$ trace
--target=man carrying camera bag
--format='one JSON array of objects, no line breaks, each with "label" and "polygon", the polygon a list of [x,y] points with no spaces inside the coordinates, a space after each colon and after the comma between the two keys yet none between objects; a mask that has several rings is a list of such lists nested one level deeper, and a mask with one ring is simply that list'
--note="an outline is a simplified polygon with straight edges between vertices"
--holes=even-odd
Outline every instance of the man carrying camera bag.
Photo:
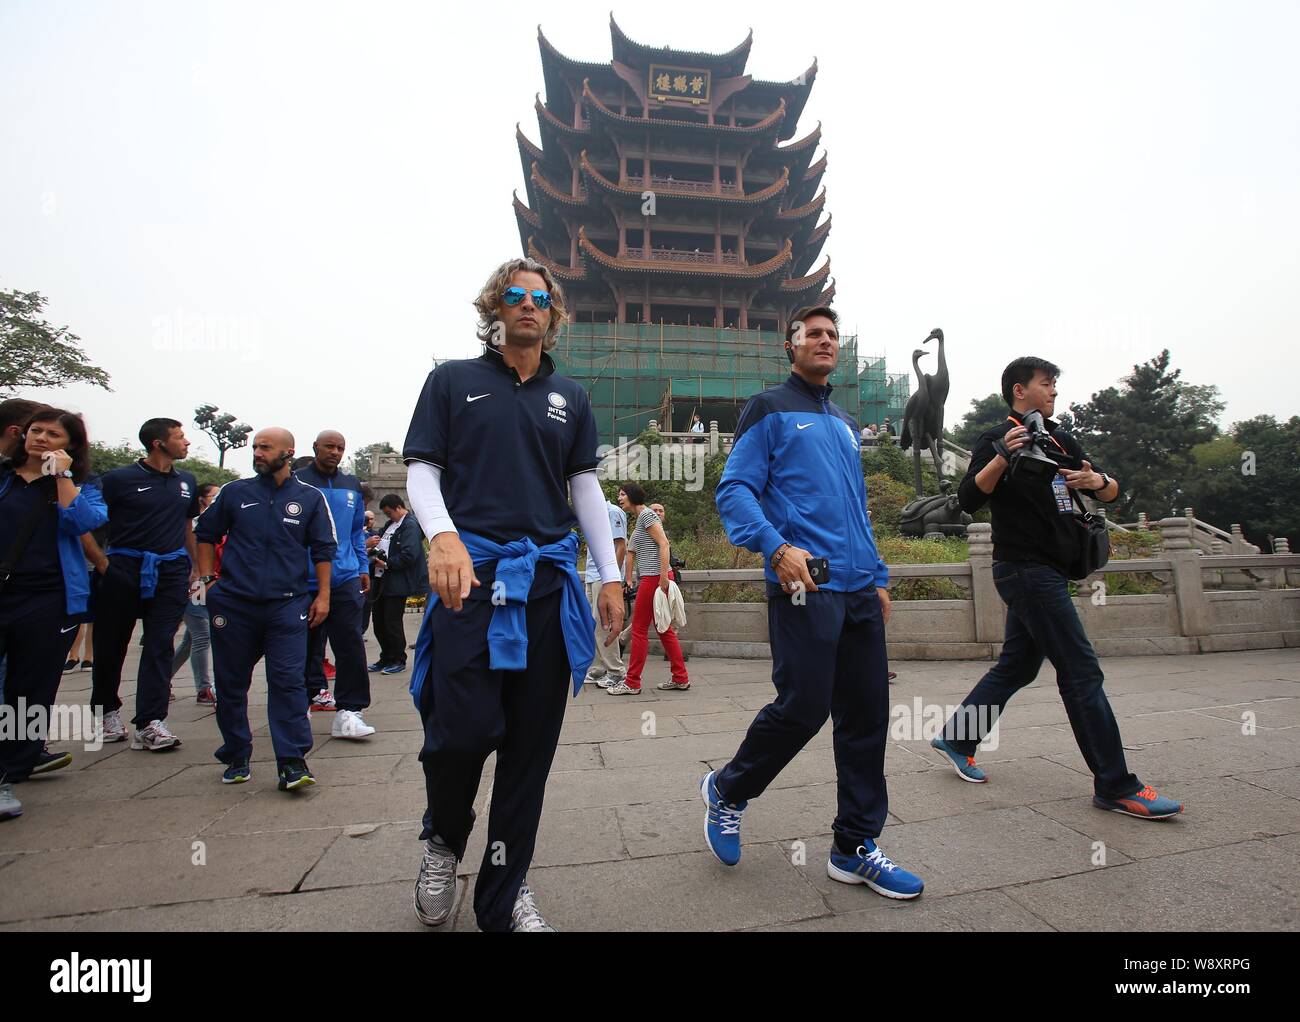
[{"label": "man carrying camera bag", "polygon": [[1182,811],[1182,804],[1158,794],[1127,769],[1119,729],[1103,688],[1103,673],[1068,592],[1067,578],[1080,576],[1086,532],[1075,517],[1075,489],[1108,503],[1118,498],[1119,484],[1091,464],[1078,442],[1050,419],[1056,401],[1059,367],[1041,358],[1022,357],[1009,364],[1002,375],[1002,393],[1011,409],[1006,422],[984,433],[973,448],[969,469],[958,491],[962,510],[972,513],[992,503],[994,582],[1007,608],[1006,630],[1001,658],[974,688],[931,744],[948,760],[963,780],[984,784],[988,776],[975,764],[974,753],[1014,693],[1033,681],[1046,657],[1056,669],[1058,685],[1077,744],[1094,778],[1094,806],[1143,819],[1165,819]]}]

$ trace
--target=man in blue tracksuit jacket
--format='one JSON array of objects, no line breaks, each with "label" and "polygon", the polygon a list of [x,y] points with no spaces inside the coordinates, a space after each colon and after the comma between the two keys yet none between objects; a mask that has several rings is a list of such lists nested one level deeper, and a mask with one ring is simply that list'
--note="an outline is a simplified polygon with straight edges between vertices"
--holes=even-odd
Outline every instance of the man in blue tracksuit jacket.
[{"label": "man in blue tracksuit jacket", "polygon": [[[923,881],[892,863],[875,844],[888,814],[884,764],[889,712],[885,627],[889,614],[888,571],[877,550],[868,517],[857,422],[830,401],[829,377],[838,358],[837,315],[820,305],[798,311],[787,328],[785,348],[794,369],[785,383],[751,398],[744,407],[715,500],[730,541],[763,555],[766,565],[769,634],[777,699],[758,713],[733,760],[701,781],[709,846],[722,863],[734,866],[740,859],[740,821],[748,800],[760,795],[832,716],[839,802],[827,875],[845,883],[864,884],[890,898],[909,899],[920,895]],[[829,560],[829,578],[815,584],[808,568],[810,557]]]},{"label": "man in blue tracksuit jacket", "polygon": [[[315,782],[304,761],[312,743],[304,681],[308,630],[327,618],[330,608],[330,573],[337,546],[334,524],[325,495],[291,475],[294,439],[286,429],[268,428],[255,435],[252,447],[255,477],[227,483],[195,526],[200,575],[211,620],[211,642],[217,701],[217,721],[224,740],[215,757],[227,765],[222,782],[239,783],[249,780],[252,742],[247,713],[247,699],[254,664],[265,655],[268,687],[268,720],[279,771],[279,788],[287,791]],[[308,549],[317,580],[317,597],[311,599],[302,560]],[[225,536],[219,578],[213,575],[214,547]]]},{"label": "man in blue tracksuit jacket", "polygon": [[[375,732],[361,717],[361,712],[371,703],[362,618],[365,595],[369,588],[368,555],[365,545],[365,503],[358,478],[338,470],[347,446],[344,436],[335,430],[324,430],[317,437],[313,445],[313,462],[295,472],[297,479],[322,491],[329,506],[340,537],[331,572],[330,617],[309,631],[306,673],[306,692],[315,709],[338,709],[331,735],[350,739],[363,738]],[[336,672],[335,692],[331,697],[323,669],[326,640],[333,649]],[[308,564],[308,590],[317,591],[314,573]]]}]

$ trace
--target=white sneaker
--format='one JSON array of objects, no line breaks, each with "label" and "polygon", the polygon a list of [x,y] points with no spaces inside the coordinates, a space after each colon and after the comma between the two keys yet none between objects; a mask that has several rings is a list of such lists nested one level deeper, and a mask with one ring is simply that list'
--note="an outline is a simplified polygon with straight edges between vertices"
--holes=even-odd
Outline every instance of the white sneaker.
[{"label": "white sneaker", "polygon": [[145,729],[137,728],[133,734],[130,747],[134,750],[144,750],[155,752],[178,747],[182,744],[181,739],[170,732],[163,720],[153,720]]},{"label": "white sneaker", "polygon": [[542,917],[525,877],[521,885],[512,911],[511,930],[515,932],[556,932],[555,927],[551,925]]},{"label": "white sneaker", "polygon": [[12,785],[4,782],[0,787],[0,819],[16,817],[22,814],[23,809],[22,804],[13,794]]},{"label": "white sneaker", "polygon": [[127,737],[126,727],[122,720],[120,710],[114,710],[104,714],[101,727],[102,732],[101,739],[102,743],[109,743],[125,741]]},{"label": "white sneaker", "polygon": [[374,727],[366,724],[359,711],[338,710],[331,729],[331,736],[346,739],[361,739],[372,735],[377,731]]},{"label": "white sneaker", "polygon": [[632,688],[627,685],[625,679],[620,679],[605,689],[606,694],[615,695],[637,695],[641,694],[641,687]]},{"label": "white sneaker", "polygon": [[457,861],[454,855],[445,854],[434,849],[431,842],[426,841],[416,883],[414,901],[417,918],[426,926],[440,926],[450,918],[455,907],[457,891],[456,876]]}]

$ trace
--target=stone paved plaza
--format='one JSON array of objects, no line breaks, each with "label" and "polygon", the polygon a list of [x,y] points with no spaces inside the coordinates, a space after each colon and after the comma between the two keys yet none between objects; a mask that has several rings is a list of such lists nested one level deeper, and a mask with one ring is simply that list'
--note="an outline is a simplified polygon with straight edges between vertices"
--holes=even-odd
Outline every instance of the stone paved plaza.
[{"label": "stone paved plaza", "polygon": [[[1001,723],[999,748],[980,757],[992,780],[983,787],[961,782],[922,741],[891,741],[886,760],[891,812],[881,847],[927,881],[924,897],[906,905],[832,882],[824,874],[836,796],[829,724],[746,814],[742,864],[729,871],[705,851],[698,780],[706,768],[726,762],[754,714],[772,695],[768,662],[693,658],[689,693],[654,693],[668,672],[662,660],[652,661],[641,697],[611,697],[589,688],[570,706],[553,770],[530,882],[547,917],[562,930],[806,929],[811,930],[1294,930],[1300,927],[1300,659],[1294,650],[1104,660],[1109,690],[1135,773],[1188,806],[1183,817],[1157,824],[1104,813],[1090,806],[1091,782],[1069,729],[1050,667],[1014,701]],[[423,797],[419,721],[406,693],[407,677],[374,678],[374,705],[366,717],[380,732],[364,743],[329,738],[331,714],[314,714],[316,787],[293,795],[277,792],[260,667],[254,681],[255,779],[245,786],[223,787],[212,753],[219,741],[212,711],[194,705],[188,667],[179,676],[171,723],[186,744],[180,750],[152,755],[119,744],[76,755],[72,767],[16,787],[27,814],[0,825],[0,922],[5,929],[422,930],[411,909]],[[893,704],[956,704],[987,663],[901,663]],[[493,762],[489,759],[478,799],[480,819],[461,870],[471,883],[482,853]],[[89,674],[73,674],[60,693],[64,703],[89,697]],[[450,930],[475,930],[469,899],[463,897]],[[642,734],[645,713],[654,713],[655,736]],[[1254,714],[1255,734],[1242,734],[1245,713]]]}]

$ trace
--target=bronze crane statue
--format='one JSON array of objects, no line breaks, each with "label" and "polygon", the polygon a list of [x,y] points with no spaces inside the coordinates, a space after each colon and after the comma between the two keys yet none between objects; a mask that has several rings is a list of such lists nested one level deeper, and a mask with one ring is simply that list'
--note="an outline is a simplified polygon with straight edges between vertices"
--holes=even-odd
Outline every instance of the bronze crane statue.
[{"label": "bronze crane statue", "polygon": [[944,336],[941,329],[935,328],[922,343],[937,339],[939,364],[937,374],[922,374],[918,361],[926,352],[921,348],[913,352],[913,364],[918,380],[918,389],[909,399],[905,409],[900,445],[904,449],[911,447],[913,456],[915,490],[918,497],[923,495],[921,464],[921,452],[928,449],[932,455],[937,475],[942,482],[943,470],[939,449],[943,435],[943,420],[944,406],[949,389],[949,376],[944,349]]}]

